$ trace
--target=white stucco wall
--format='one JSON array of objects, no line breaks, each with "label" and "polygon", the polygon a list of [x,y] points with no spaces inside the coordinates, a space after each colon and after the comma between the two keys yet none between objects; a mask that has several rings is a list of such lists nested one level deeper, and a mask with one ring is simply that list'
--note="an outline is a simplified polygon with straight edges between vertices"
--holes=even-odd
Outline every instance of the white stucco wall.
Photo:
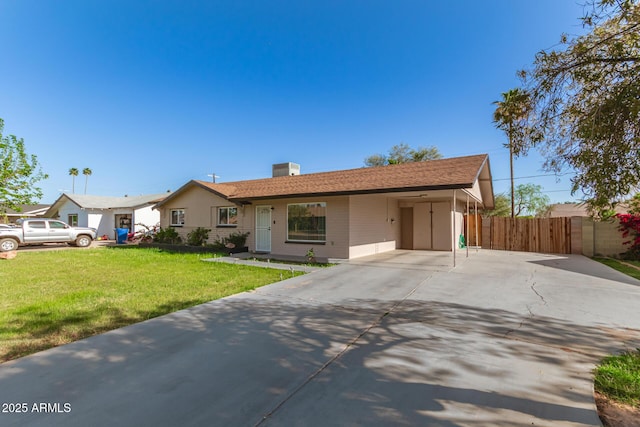
[{"label": "white stucco wall", "polygon": [[114,226],[114,221],[112,216],[108,214],[108,211],[96,210],[87,211],[88,216],[87,227],[97,228],[97,235],[100,236],[107,235],[111,239],[115,239]]},{"label": "white stucco wall", "polygon": [[58,219],[64,222],[70,222],[68,217],[70,214],[74,214],[78,215],[78,226],[87,227],[88,221],[88,212],[72,202],[67,200],[61,207],[58,211]]},{"label": "white stucco wall", "polygon": [[62,221],[69,222],[69,215],[74,214],[78,216],[78,226],[83,227],[89,227],[96,228],[98,237],[106,234],[109,238],[114,238],[113,225],[113,218],[109,224],[108,217],[108,210],[84,209],[67,199],[61,206],[58,212],[58,218]]},{"label": "white stucco wall", "polygon": [[[329,197],[297,198],[266,201],[255,204],[269,205],[273,207],[272,216],[272,232],[271,253],[279,255],[305,256],[309,250],[313,249],[315,256],[322,258],[335,258],[344,259],[349,256],[348,248],[349,234],[348,228],[349,220],[349,200],[347,196]],[[316,203],[321,202],[326,203],[326,242],[320,243],[308,242],[304,243],[287,241],[287,205],[298,203]],[[254,214],[255,219],[255,208],[253,208]]]},{"label": "white stucco wall", "polygon": [[253,214],[254,206],[250,205],[244,207],[238,206],[238,223],[236,227],[222,226],[217,225],[217,215],[219,207],[234,207],[234,204],[202,188],[195,186],[173,198],[160,208],[158,212],[158,221],[163,229],[171,226],[171,209],[183,209],[185,213],[185,225],[177,227],[173,227],[178,233],[185,240],[188,233],[199,227],[210,229],[208,242],[213,243],[217,240],[221,240],[233,233],[243,233],[250,232],[246,243],[251,248],[253,244]]},{"label": "white stucco wall", "polygon": [[355,258],[393,250],[398,247],[400,239],[400,208],[397,200],[384,195],[358,195],[349,197],[349,258]]},{"label": "white stucco wall", "polygon": [[160,223],[160,212],[157,210],[153,210],[151,206],[147,206],[138,208],[133,211],[133,231],[135,232],[141,229],[144,230],[145,228],[135,224],[143,224],[147,226],[152,227]]}]

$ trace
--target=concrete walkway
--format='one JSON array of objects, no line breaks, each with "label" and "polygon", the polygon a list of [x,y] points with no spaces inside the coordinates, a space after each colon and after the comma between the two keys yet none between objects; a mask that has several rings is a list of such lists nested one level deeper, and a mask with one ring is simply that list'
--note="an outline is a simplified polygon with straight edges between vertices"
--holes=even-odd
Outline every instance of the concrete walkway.
[{"label": "concrete walkway", "polygon": [[[0,365],[0,403],[26,403],[27,413],[0,413],[0,426],[141,426],[230,426],[428,425],[433,426],[600,426],[593,399],[591,370],[602,355],[640,346],[640,283],[583,257],[485,251],[462,258],[454,270],[435,253],[396,251],[313,272],[246,293],[206,304]],[[34,408],[51,409],[48,413],[36,412]]]},{"label": "concrete walkway", "polygon": [[295,271],[309,273],[325,267],[312,266],[296,263],[289,264],[285,262],[273,262],[268,259],[262,260],[255,258],[242,258],[235,256],[226,256],[220,257],[202,259],[202,261],[209,262],[220,262],[234,264],[276,269],[280,270]]}]

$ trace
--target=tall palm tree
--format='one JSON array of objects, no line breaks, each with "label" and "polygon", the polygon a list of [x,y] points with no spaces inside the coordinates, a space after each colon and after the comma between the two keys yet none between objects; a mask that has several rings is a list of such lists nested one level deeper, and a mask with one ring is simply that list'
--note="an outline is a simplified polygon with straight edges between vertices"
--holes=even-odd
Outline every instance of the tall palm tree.
[{"label": "tall palm tree", "polygon": [[85,175],[85,186],[84,193],[85,195],[87,191],[88,177],[92,174],[92,170],[89,168],[84,168],[83,171],[83,175]]},{"label": "tall palm tree", "polygon": [[511,217],[515,217],[513,160],[514,154],[516,157],[524,151],[527,133],[524,129],[526,125],[526,120],[533,108],[531,98],[528,92],[520,88],[516,88],[503,93],[501,100],[493,102],[496,107],[493,116],[493,121],[498,129],[505,131],[508,137],[508,147],[510,151],[511,198]]},{"label": "tall palm tree", "polygon": [[70,168],[68,172],[71,177],[72,175],[72,194],[76,193],[75,192],[75,177],[78,176],[79,172],[80,171],[76,168]]}]

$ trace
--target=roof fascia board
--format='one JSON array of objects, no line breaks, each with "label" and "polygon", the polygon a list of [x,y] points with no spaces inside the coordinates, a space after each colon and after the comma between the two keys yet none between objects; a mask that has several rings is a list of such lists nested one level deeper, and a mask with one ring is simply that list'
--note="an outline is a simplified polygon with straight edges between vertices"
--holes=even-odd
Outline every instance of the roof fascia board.
[{"label": "roof fascia board", "polygon": [[[492,176],[489,159],[489,155],[485,155],[485,158],[476,175],[475,179],[480,183],[488,182],[490,193],[492,199],[491,201],[491,205],[495,205],[495,197],[493,187],[493,181]],[[489,177],[490,178],[480,178],[481,174],[486,167]],[[482,187],[481,190],[482,192]]]},{"label": "roof fascia board", "polygon": [[303,193],[276,195],[253,197],[229,197],[228,200],[240,203],[263,200],[299,198],[304,197],[320,197],[354,195],[373,194],[380,194],[404,192],[415,191],[425,191],[446,190],[472,188],[474,183],[466,183],[464,184],[456,184],[433,186],[407,187],[383,189],[360,190],[346,191],[324,192]]},{"label": "roof fascia board", "polygon": [[81,205],[81,204],[65,193],[65,194],[62,195],[61,198],[64,196],[65,197],[70,201],[80,208],[82,209],[86,208],[85,207]]},{"label": "roof fascia board", "polygon": [[479,203],[483,206],[484,206],[483,201],[478,198],[475,196],[469,191],[465,189],[461,189],[462,192],[474,200]]},{"label": "roof fascia board", "polygon": [[44,213],[44,214],[50,217],[54,215],[47,215],[47,214],[51,213],[52,214],[57,211],[59,211],[61,207],[64,203],[63,198],[67,199],[69,201],[78,207],[78,209],[84,209],[84,208],[72,199],[65,193],[62,193],[56,200]]},{"label": "roof fascia board", "polygon": [[191,187],[194,186],[201,188],[218,196],[226,200],[231,200],[230,198],[223,194],[207,186],[196,180],[191,180],[185,184],[177,190],[173,192],[167,197],[161,201],[153,205],[153,209],[157,209],[161,207],[165,204]]},{"label": "roof fascia board", "polygon": [[485,168],[486,167],[491,177],[491,173],[488,161],[489,160],[488,155],[484,155],[484,159],[483,159],[482,163],[478,169],[476,174],[474,178],[474,182],[479,179],[480,175]]}]

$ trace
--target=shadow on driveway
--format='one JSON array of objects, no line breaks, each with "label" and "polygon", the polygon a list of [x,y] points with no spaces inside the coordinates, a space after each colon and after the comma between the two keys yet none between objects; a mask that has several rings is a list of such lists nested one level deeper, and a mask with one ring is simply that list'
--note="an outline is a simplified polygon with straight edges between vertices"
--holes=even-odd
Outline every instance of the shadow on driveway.
[{"label": "shadow on driveway", "polygon": [[599,425],[586,372],[598,355],[620,348],[620,337],[605,329],[583,327],[555,318],[537,318],[518,331],[524,320],[521,314],[443,302],[361,299],[337,306],[290,300],[252,293],[213,302],[0,365],[0,402],[70,402],[71,413],[0,414],[1,425],[159,425],[184,425],[426,425],[449,426],[502,425]]},{"label": "shadow on driveway", "polygon": [[545,260],[530,261],[531,263],[546,267],[558,269],[581,274],[592,277],[596,277],[636,286],[640,286],[640,281],[606,266],[596,262],[592,263],[585,263],[581,260],[582,256],[566,256],[558,255]]}]

